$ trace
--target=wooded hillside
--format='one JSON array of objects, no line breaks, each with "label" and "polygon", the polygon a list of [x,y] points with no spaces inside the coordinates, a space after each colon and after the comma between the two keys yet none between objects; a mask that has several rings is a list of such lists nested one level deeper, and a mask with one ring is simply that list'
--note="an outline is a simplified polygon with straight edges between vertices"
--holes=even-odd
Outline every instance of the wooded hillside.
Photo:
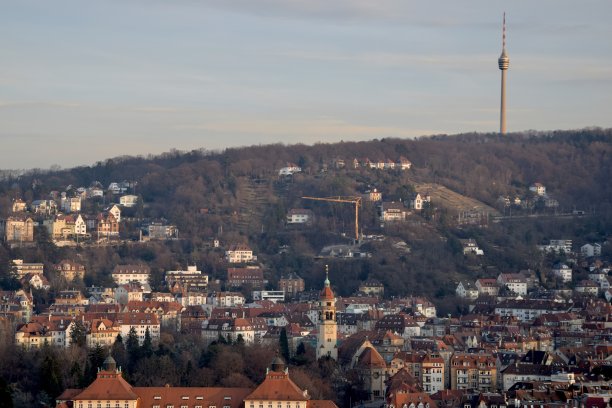
[{"label": "wooded hillside", "polygon": [[[505,268],[516,269],[537,266],[538,260],[530,257],[536,244],[560,232],[581,243],[590,239],[605,240],[612,229],[612,129],[583,129],[572,131],[538,132],[500,136],[496,134],[471,134],[425,137],[414,140],[393,139],[327,144],[285,146],[280,144],[227,149],[221,152],[198,151],[186,152],[174,151],[153,157],[118,157],[89,166],[56,171],[33,170],[19,177],[11,177],[0,183],[0,216],[7,217],[12,199],[21,198],[27,201],[46,198],[52,190],[64,191],[67,186],[88,186],[97,181],[105,186],[114,181],[128,180],[138,183],[133,191],[145,205],[127,214],[134,220],[165,219],[179,227],[181,242],[148,244],[150,249],[55,249],[55,257],[70,256],[73,250],[79,252],[101,271],[107,271],[118,258],[146,259],[160,269],[194,261],[215,277],[223,277],[224,269],[220,254],[205,248],[212,237],[220,237],[223,243],[248,242],[266,264],[266,273],[272,285],[284,273],[293,271],[303,276],[308,285],[316,287],[322,278],[322,262],[331,263],[332,276],[342,277],[341,294],[350,294],[362,279],[375,278],[383,281],[391,295],[423,293],[442,297],[451,291],[455,282],[463,277],[483,276]],[[530,185],[539,181],[559,203],[554,212],[584,211],[587,216],[581,219],[539,219],[521,223],[457,226],[452,208],[441,208],[434,200],[430,209],[404,223],[381,228],[377,206],[363,202],[360,230],[365,234],[383,233],[389,238],[405,241],[412,252],[399,252],[387,244],[369,243],[366,247],[373,257],[349,261],[319,260],[315,258],[324,245],[348,241],[341,234],[351,235],[354,208],[350,205],[303,201],[302,196],[355,196],[373,188],[380,190],[385,201],[405,201],[424,183],[435,184],[505,213],[498,201],[499,196],[526,196]],[[410,170],[378,170],[352,167],[353,158],[398,161],[403,156],[414,164]],[[308,228],[293,228],[285,223],[286,212],[292,208],[311,208],[316,215],[316,222]],[[487,250],[483,260],[474,263],[463,256],[457,246],[457,239],[475,237]],[[288,163],[296,163],[303,171],[290,177],[279,177],[278,171]],[[0,262],[20,251],[38,258],[45,256],[41,251],[4,249]],[[138,238],[137,227],[128,225],[126,239]],[[103,277],[93,272],[86,283]],[[335,166],[340,158],[346,163],[342,169]],[[290,249],[278,254],[284,244]],[[87,204],[102,207],[104,202]]]}]

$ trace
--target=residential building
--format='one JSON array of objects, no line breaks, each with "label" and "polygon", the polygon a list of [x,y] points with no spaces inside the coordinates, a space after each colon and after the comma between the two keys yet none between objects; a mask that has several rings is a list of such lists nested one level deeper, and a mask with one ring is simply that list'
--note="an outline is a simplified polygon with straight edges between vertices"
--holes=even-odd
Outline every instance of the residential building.
[{"label": "residential building", "polygon": [[287,224],[311,224],[314,220],[314,214],[311,210],[307,209],[291,209],[287,214]]},{"label": "residential building", "polygon": [[40,348],[45,344],[49,345],[53,344],[52,335],[45,326],[37,322],[31,322],[17,326],[15,334],[15,343],[18,345],[23,347],[28,350]]},{"label": "residential building", "polygon": [[423,209],[426,204],[431,202],[431,198],[429,195],[423,194],[416,192],[418,193],[416,193],[410,197],[410,208],[419,211]]},{"label": "residential building", "polygon": [[481,278],[476,281],[475,286],[479,293],[479,294],[484,295],[493,296],[497,296],[499,291],[499,285],[496,279],[492,278]]},{"label": "residential building", "polygon": [[60,202],[60,206],[63,211],[67,213],[77,213],[81,211],[81,196],[69,197],[62,196]]},{"label": "residential building", "polygon": [[572,251],[572,240],[558,239],[549,240],[549,244],[545,245],[539,245],[538,247],[541,251],[546,252],[552,252],[570,254]]},{"label": "residential building", "polygon": [[380,209],[381,215],[381,221],[386,222],[390,222],[405,221],[410,212],[404,205],[402,202],[382,202]]},{"label": "residential building", "polygon": [[113,322],[108,319],[101,318],[91,320],[86,336],[86,341],[87,347],[92,348],[99,346],[111,348],[120,332],[119,327],[114,326]]},{"label": "residential building", "polygon": [[305,286],[304,279],[291,273],[289,275],[281,277],[279,281],[279,289],[285,292],[288,297],[292,297],[305,290]]},{"label": "residential building", "polygon": [[367,201],[374,202],[381,202],[383,197],[382,196],[382,192],[375,188],[373,189],[365,192],[365,198]]},{"label": "residential building", "polygon": [[235,292],[214,292],[210,297],[210,301],[207,301],[207,303],[212,305],[215,307],[232,307],[241,306],[245,304],[245,299],[243,295],[239,293]]},{"label": "residential building", "polygon": [[25,214],[15,214],[8,217],[4,224],[4,237],[7,242],[34,242],[34,223],[33,219]]},{"label": "residential building", "polygon": [[131,207],[135,207],[138,203],[138,196],[134,195],[124,195],[120,197],[119,202],[121,206],[129,208]]},{"label": "residential building", "polygon": [[79,214],[75,217],[74,222],[74,233],[77,237],[81,237],[87,235],[87,227],[86,222],[82,215],[80,214]]},{"label": "residential building", "polygon": [[57,211],[57,203],[53,200],[34,200],[31,205],[31,211],[36,214],[41,215],[45,215],[47,216],[55,214]]},{"label": "residential building", "polygon": [[505,287],[512,292],[518,295],[527,295],[527,280],[523,276],[519,274],[509,273],[503,273],[498,276],[497,281],[501,287]]},{"label": "residential building", "polygon": [[201,270],[197,270],[197,266],[193,265],[194,266],[187,266],[187,270],[166,271],[165,276],[165,280],[168,287],[172,293],[197,292],[204,292],[207,288],[209,283],[209,279],[208,275],[202,274]]},{"label": "residential building", "polygon": [[57,273],[68,281],[73,281],[74,279],[78,279],[83,280],[85,273],[85,266],[79,263],[69,260],[65,259],[55,266],[55,270]]},{"label": "residential building", "polygon": [[384,296],[384,286],[381,282],[374,280],[369,280],[364,282],[360,283],[359,287],[359,291],[369,296],[375,296],[381,298]]},{"label": "residential building", "polygon": [[100,213],[97,218],[97,234],[98,238],[106,238],[117,237],[119,234],[119,221],[112,213],[108,212],[109,213]]},{"label": "residential building", "polygon": [[287,163],[287,166],[284,167],[279,170],[279,176],[290,176],[294,174],[302,171],[301,167],[300,167],[295,164],[291,163]]},{"label": "residential building", "polygon": [[52,239],[57,240],[66,239],[74,235],[75,231],[75,217],[71,215],[57,214],[54,218],[45,220],[43,223],[46,227]]},{"label": "residential building", "polygon": [[285,292],[281,290],[282,291],[268,290],[262,290],[258,291],[253,291],[252,294],[253,301],[268,300],[274,303],[284,302],[285,298]]},{"label": "residential building", "polygon": [[21,259],[13,259],[10,265],[17,277],[19,279],[29,274],[40,275],[44,274],[44,263],[26,263]]},{"label": "residential building", "polygon": [[463,254],[465,255],[470,254],[477,255],[481,256],[484,255],[484,251],[478,247],[476,240],[472,239],[460,239],[463,249]]},{"label": "residential building", "polygon": [[19,212],[23,212],[27,211],[27,203],[19,198],[13,200],[12,207],[12,212],[14,213]]},{"label": "residential building", "polygon": [[46,290],[50,289],[50,284],[45,276],[41,274],[27,274],[19,280],[22,286],[27,285],[32,288],[38,289],[42,289]]},{"label": "residential building", "polygon": [[602,245],[598,243],[594,243],[594,244],[587,243],[580,248],[581,254],[584,257],[594,257],[601,256],[601,253]]},{"label": "residential building", "polygon": [[157,343],[160,338],[160,324],[157,316],[155,313],[135,312],[128,312],[124,313],[118,313],[115,315],[114,326],[119,327],[122,338],[126,340],[132,327],[135,331],[141,346],[144,341],[147,329],[148,329],[152,342]]},{"label": "residential building", "polygon": [[117,223],[120,223],[121,221],[121,210],[119,206],[115,204],[110,207],[110,208],[106,210],[107,212],[113,215]]},{"label": "residential building", "polygon": [[512,299],[504,299],[496,305],[494,310],[495,314],[504,317],[514,316],[520,321],[527,322],[532,321],[536,318],[544,314],[568,313],[572,305],[561,302],[557,302],[549,300]]},{"label": "residential building", "polygon": [[552,271],[553,275],[560,279],[563,283],[571,282],[572,280],[572,269],[566,265],[564,264],[558,263],[553,266]]},{"label": "residential building", "polygon": [[152,223],[147,226],[147,232],[150,239],[167,239],[174,238],[178,237],[178,228],[174,225],[166,225],[162,223]]},{"label": "residential building", "polygon": [[203,321],[201,332],[204,343],[209,344],[219,339],[220,337],[229,341],[237,341],[240,339],[246,344],[251,344],[255,343],[255,329],[250,320],[246,318],[211,318]]},{"label": "residential building", "polygon": [[497,386],[497,374],[496,359],[492,354],[478,353],[454,353],[451,358],[450,363],[450,385],[453,390],[457,389],[464,390],[471,389],[483,392],[490,392],[496,390]]},{"label": "residential building", "polygon": [[455,291],[456,291],[457,296],[468,299],[475,299],[478,297],[479,293],[478,289],[475,287],[469,282],[460,281]]},{"label": "residential building", "polygon": [[150,277],[150,267],[146,265],[138,264],[128,264],[124,265],[116,265],[111,275],[113,279],[118,285],[122,285],[134,281],[139,282],[142,284],[148,284]]},{"label": "residential building", "polygon": [[264,284],[263,270],[258,266],[249,266],[242,268],[228,268],[227,273],[227,284],[230,288],[248,286],[255,289],[263,288]]},{"label": "residential building", "polygon": [[244,244],[234,244],[225,252],[226,260],[230,263],[245,263],[250,262],[256,260],[252,250],[248,245]]},{"label": "residential building", "polygon": [[529,188],[529,190],[539,196],[545,196],[546,194],[546,187],[542,184],[538,182],[534,182]]}]

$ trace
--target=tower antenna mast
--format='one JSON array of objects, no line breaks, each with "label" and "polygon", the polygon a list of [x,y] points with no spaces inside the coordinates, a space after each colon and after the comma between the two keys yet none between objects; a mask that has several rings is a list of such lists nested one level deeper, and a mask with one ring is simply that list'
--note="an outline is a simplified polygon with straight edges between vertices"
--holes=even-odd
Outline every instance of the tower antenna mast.
[{"label": "tower antenna mast", "polygon": [[505,11],[503,17],[502,42],[502,52],[498,60],[498,66],[501,71],[501,92],[500,115],[500,134],[505,136],[506,132],[506,72],[509,67],[509,58],[506,51],[506,26]]}]

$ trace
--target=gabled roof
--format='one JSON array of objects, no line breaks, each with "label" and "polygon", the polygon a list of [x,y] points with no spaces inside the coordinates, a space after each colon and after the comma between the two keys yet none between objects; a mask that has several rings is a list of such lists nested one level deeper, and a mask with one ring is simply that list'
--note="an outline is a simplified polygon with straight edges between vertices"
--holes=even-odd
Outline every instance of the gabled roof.
[{"label": "gabled roof", "polygon": [[303,391],[290,379],[287,371],[283,372],[270,371],[266,376],[266,378],[262,384],[257,387],[254,391],[245,398],[245,400],[254,400],[267,401],[271,400],[276,401],[307,401],[309,398],[307,394]]},{"label": "gabled roof", "polygon": [[134,391],[132,386],[123,379],[120,372],[100,371],[95,381],[74,398],[75,401],[90,400],[137,400],[139,397]]},{"label": "gabled roof", "polygon": [[363,368],[385,368],[386,364],[384,360],[380,354],[375,348],[371,347],[366,347],[359,357],[358,361],[357,366]]}]

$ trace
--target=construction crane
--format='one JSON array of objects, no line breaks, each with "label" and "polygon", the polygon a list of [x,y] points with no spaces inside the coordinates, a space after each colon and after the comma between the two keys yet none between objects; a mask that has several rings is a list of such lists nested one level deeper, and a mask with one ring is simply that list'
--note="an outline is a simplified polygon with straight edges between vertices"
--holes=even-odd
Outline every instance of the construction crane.
[{"label": "construction crane", "polygon": [[331,202],[346,203],[351,203],[355,205],[355,238],[356,242],[359,241],[359,207],[361,206],[362,198],[355,196],[345,196],[323,197],[313,197],[305,196],[301,198],[303,199],[321,201]]}]

